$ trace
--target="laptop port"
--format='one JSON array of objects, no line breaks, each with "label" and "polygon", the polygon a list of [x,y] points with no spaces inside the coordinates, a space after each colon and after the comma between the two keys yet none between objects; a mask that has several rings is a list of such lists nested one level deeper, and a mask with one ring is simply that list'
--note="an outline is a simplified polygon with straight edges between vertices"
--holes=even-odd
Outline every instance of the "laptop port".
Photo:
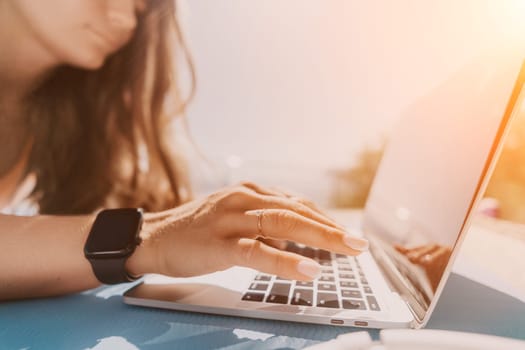
[{"label": "laptop port", "polygon": [[340,325],[344,324],[344,321],[339,319],[331,319],[331,324]]},{"label": "laptop port", "polygon": [[364,321],[356,321],[355,320],[354,325],[360,327],[364,327],[368,326],[368,322]]}]

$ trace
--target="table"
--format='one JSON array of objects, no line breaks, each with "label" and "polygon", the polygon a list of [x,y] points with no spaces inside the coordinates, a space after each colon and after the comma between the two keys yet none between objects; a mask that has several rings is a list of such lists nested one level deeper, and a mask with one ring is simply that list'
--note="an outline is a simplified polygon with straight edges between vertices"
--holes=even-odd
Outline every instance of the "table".
[{"label": "table", "polygon": [[[358,329],[242,318],[153,309],[130,306],[122,303],[120,295],[123,291],[122,286],[100,288],[79,294],[63,297],[5,303],[0,306],[0,349],[205,349],[212,348],[235,349],[298,349]],[[442,297],[427,328],[476,332],[525,339],[525,303],[457,274],[452,274]],[[377,330],[371,330],[372,337],[377,337]]]}]

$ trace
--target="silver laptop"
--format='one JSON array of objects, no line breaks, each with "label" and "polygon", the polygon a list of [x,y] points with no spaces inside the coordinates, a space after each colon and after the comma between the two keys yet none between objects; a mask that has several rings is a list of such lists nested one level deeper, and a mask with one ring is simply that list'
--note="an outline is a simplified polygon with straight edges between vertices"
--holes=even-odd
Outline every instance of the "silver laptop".
[{"label": "silver laptop", "polygon": [[525,79],[525,61],[507,69],[515,71],[511,74],[493,74],[482,66],[473,66],[419,100],[400,121],[392,133],[374,181],[362,218],[360,232],[370,240],[370,251],[355,258],[290,243],[287,249],[316,259],[323,267],[323,276],[312,282],[289,280],[240,267],[192,278],[172,278],[151,274],[124,294],[124,302],[134,305],[217,314],[346,326],[381,328],[420,328],[426,324],[443,289],[477,202],[482,195],[501,148],[504,135],[524,96],[522,89]]}]

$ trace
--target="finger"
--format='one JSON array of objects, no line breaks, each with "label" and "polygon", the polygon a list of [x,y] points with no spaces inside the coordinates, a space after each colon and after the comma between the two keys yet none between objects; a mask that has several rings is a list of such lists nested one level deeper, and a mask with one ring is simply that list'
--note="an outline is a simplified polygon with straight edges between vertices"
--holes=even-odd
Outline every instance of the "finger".
[{"label": "finger", "polygon": [[285,209],[297,212],[301,215],[311,219],[328,226],[344,231],[345,228],[325,216],[318,213],[314,211],[308,207],[302,204],[288,198],[278,197],[273,196],[261,195],[257,194],[256,196],[260,199],[260,203],[256,201],[250,204],[248,209],[257,209],[262,207],[270,209]]},{"label": "finger", "polygon": [[243,182],[242,185],[261,195],[280,197],[285,198],[291,201],[296,202],[316,213],[324,218],[330,226],[337,227],[344,230],[344,227],[336,222],[336,221],[319,208],[311,201],[298,195],[293,193],[276,187],[268,188],[249,182]]},{"label": "finger", "polygon": [[323,224],[308,218],[290,210],[276,209],[266,209],[262,210],[251,210],[246,212],[242,219],[233,221],[231,225],[238,225],[232,228],[235,232],[254,237],[261,236],[265,238],[270,238],[282,240],[288,240],[348,255],[356,255],[368,249],[368,241],[364,239],[352,236],[343,231]]},{"label": "finger", "polygon": [[260,241],[247,238],[241,238],[236,242],[235,257],[235,265],[249,267],[267,273],[276,275],[284,278],[291,279],[310,281],[320,276],[321,272],[321,266],[311,259],[292,253],[276,249],[267,245]]},{"label": "finger", "polygon": [[285,196],[304,205],[326,217],[335,222],[335,220],[328,215],[321,209],[312,201],[299,194],[294,193],[288,190],[285,190],[280,188],[274,187],[273,190],[281,193]]},{"label": "finger", "polygon": [[406,255],[410,250],[407,248],[401,245],[395,244],[394,243],[394,248],[399,252],[402,254]]},{"label": "finger", "polygon": [[409,259],[410,260],[414,262],[414,261],[419,263],[423,256],[424,256],[431,253],[439,248],[440,247],[436,244],[429,244],[431,245],[426,245],[418,247],[412,249],[406,254]]},{"label": "finger", "polygon": [[283,240],[279,240],[268,238],[258,238],[259,240],[268,245],[278,249],[283,250],[287,247],[288,243],[288,242]]},{"label": "finger", "polygon": [[448,249],[444,247],[438,247],[437,249],[422,256],[420,260],[422,264],[429,265],[441,265],[448,260],[450,254]]},{"label": "finger", "polygon": [[263,187],[254,183],[250,182],[242,182],[241,185],[259,194],[265,195],[278,196],[282,196],[287,197],[282,192]]}]

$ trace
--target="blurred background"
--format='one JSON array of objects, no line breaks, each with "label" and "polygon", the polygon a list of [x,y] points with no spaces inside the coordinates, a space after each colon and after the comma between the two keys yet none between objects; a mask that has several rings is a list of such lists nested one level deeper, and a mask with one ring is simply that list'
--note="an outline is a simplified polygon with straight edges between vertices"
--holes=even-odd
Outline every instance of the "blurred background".
[{"label": "blurred background", "polygon": [[[446,0],[436,1],[386,0],[356,1],[334,0],[240,1],[193,0],[180,3],[179,10],[197,69],[197,94],[187,115],[194,141],[210,161],[191,164],[198,193],[243,180],[250,180],[299,192],[328,207],[359,207],[363,205],[390,129],[404,112],[420,98],[467,67],[472,60],[484,57],[498,63],[491,54],[510,55],[519,60],[525,59],[525,1],[519,0]],[[516,120],[486,195],[493,199],[484,203],[491,214],[525,223],[525,117]]]}]

